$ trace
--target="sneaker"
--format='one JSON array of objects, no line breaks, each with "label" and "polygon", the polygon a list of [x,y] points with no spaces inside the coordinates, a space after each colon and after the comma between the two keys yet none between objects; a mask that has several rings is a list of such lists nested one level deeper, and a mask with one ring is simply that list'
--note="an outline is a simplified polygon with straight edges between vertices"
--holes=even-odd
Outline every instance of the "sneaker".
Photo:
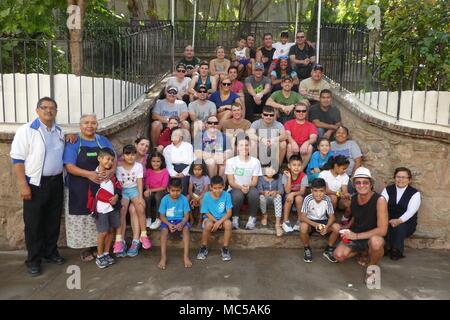
[{"label": "sneaker", "polygon": [[147,218],[146,221],[146,227],[150,228],[152,224],[152,219],[151,218]]},{"label": "sneaker", "polygon": [[293,227],[293,231],[300,231],[300,221],[297,220],[297,221]]},{"label": "sneaker", "polygon": [[97,255],[96,261],[96,265],[100,268],[102,269],[108,267],[109,265],[109,264],[105,256],[102,256],[98,257]]},{"label": "sneaker", "polygon": [[113,247],[113,252],[114,254],[118,254],[124,251],[125,242],[122,240],[118,241],[115,241]]},{"label": "sneaker", "polygon": [[116,257],[123,258],[121,257],[126,257],[127,255],[127,246],[125,241],[123,240],[121,241],[123,246],[123,250],[116,254]]},{"label": "sneaker", "polygon": [[140,239],[140,241],[142,244],[143,249],[150,249],[152,245],[150,239],[149,240],[148,236],[141,236]]},{"label": "sneaker", "polygon": [[108,263],[108,265],[111,265],[115,263],[115,261],[113,257],[109,254],[106,255],[102,257],[105,258]]},{"label": "sneaker", "polygon": [[202,246],[199,251],[197,255],[197,259],[200,260],[204,260],[206,259],[208,255],[208,251],[207,247],[203,246]]},{"label": "sneaker", "polygon": [[246,225],[246,229],[253,230],[255,228],[256,222],[256,217],[252,217],[250,216]]},{"label": "sneaker", "polygon": [[328,247],[324,250],[323,255],[324,257],[330,261],[330,262],[335,263],[337,262],[336,258],[333,256],[334,248],[332,247]]},{"label": "sneaker", "polygon": [[131,245],[129,249],[128,250],[127,255],[130,257],[135,257],[137,255],[139,250],[140,244],[139,240],[133,240]]},{"label": "sneaker", "polygon": [[304,262],[311,263],[312,261],[312,252],[310,248],[309,247],[305,247],[304,250],[304,259],[303,257]]},{"label": "sneaker", "polygon": [[239,229],[239,217],[235,216],[233,217],[232,218],[232,225],[233,229]]},{"label": "sneaker", "polygon": [[152,230],[156,230],[159,229],[159,228],[161,224],[161,222],[159,218],[155,218],[157,219],[151,224],[149,228]]},{"label": "sneaker", "polygon": [[222,260],[225,261],[229,261],[231,260],[231,256],[228,248],[224,247],[221,250]]},{"label": "sneaker", "polygon": [[290,222],[289,221],[285,221],[284,223],[283,221],[282,227],[284,231],[284,232],[289,233],[294,231],[292,226]]}]

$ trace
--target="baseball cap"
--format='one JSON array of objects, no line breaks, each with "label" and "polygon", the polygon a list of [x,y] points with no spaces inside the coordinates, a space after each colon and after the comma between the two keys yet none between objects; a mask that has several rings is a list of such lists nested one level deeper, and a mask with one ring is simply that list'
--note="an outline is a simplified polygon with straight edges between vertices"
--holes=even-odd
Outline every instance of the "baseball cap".
[{"label": "baseball cap", "polygon": [[169,86],[167,89],[167,93],[176,94],[178,94],[178,89],[174,86]]},{"label": "baseball cap", "polygon": [[315,66],[314,64],[313,71],[319,70],[323,72],[323,66],[319,64],[316,64]]},{"label": "baseball cap", "polygon": [[203,84],[202,84],[198,86],[198,90],[196,91],[199,91],[201,89],[208,90],[206,86]]},{"label": "baseball cap", "polygon": [[287,80],[292,81],[293,80],[291,76],[292,75],[284,75],[284,77],[283,75],[281,79],[283,82]]},{"label": "baseball cap", "polygon": [[179,63],[176,65],[176,69],[185,69],[186,71],[186,65],[183,63]]},{"label": "baseball cap", "polygon": [[264,70],[264,64],[260,62],[256,62],[255,65],[255,70]]},{"label": "baseball cap", "polygon": [[371,173],[369,169],[364,167],[360,167],[356,169],[354,174],[352,178],[352,182],[353,181],[357,178],[367,178],[371,180],[373,185],[374,181],[373,177],[372,179]]}]

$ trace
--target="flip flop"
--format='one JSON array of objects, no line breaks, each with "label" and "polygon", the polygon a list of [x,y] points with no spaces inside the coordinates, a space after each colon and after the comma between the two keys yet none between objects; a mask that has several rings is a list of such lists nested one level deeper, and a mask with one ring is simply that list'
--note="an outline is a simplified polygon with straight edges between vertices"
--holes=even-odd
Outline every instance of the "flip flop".
[{"label": "flip flop", "polygon": [[81,260],[84,262],[88,262],[92,261],[96,258],[93,253],[89,248],[88,250],[82,251],[80,254]]}]

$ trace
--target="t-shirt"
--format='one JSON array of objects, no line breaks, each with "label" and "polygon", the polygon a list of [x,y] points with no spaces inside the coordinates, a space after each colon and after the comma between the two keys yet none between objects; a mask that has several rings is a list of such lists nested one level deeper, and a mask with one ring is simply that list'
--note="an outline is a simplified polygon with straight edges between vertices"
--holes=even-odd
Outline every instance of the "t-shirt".
[{"label": "t-shirt", "polygon": [[301,124],[298,123],[296,119],[288,120],[285,124],[285,128],[286,130],[291,132],[292,137],[297,143],[300,146],[306,141],[310,139],[310,135],[313,134],[317,135],[318,131],[315,125],[309,121],[305,121],[305,123]]},{"label": "t-shirt", "polygon": [[210,213],[215,219],[219,220],[226,215],[227,211],[233,208],[232,200],[230,193],[226,192],[222,192],[218,199],[214,199],[210,192],[207,192],[204,197],[202,203],[201,209],[201,213],[206,217],[206,213]]},{"label": "t-shirt", "polygon": [[196,116],[197,120],[206,121],[210,115],[214,115],[218,112],[214,103],[208,100],[204,101],[206,103],[202,104],[201,105],[200,100],[195,100],[189,104],[189,112],[193,112]]},{"label": "t-shirt", "polygon": [[317,119],[321,122],[334,125],[341,121],[341,115],[339,109],[336,107],[331,106],[328,110],[327,112],[323,111],[320,107],[320,104],[317,103],[310,107],[309,113],[308,120],[312,122],[313,120]]},{"label": "t-shirt", "polygon": [[196,68],[195,67],[195,66],[199,65],[201,61],[200,60],[199,58],[195,57],[194,56],[192,60],[188,60],[184,57],[176,64],[181,63],[182,63],[186,65],[186,69],[188,70]]},{"label": "t-shirt", "polygon": [[276,50],[273,55],[273,59],[277,59],[281,56],[287,56],[291,47],[296,43],[292,42],[288,42],[285,44],[280,43],[282,42],[277,42],[273,44],[272,43],[272,47],[276,49]]},{"label": "t-shirt", "polygon": [[166,89],[171,86],[173,86],[177,88],[178,90],[178,96],[188,95],[188,89],[191,78],[189,77],[184,77],[182,81],[183,82],[179,82],[176,77],[170,77],[167,82],[165,88],[166,86]]},{"label": "t-shirt", "polygon": [[[255,77],[252,75],[245,79],[245,85],[250,84],[253,88],[256,94],[261,93],[263,92],[265,87],[267,84],[271,84],[271,80],[268,77],[264,76],[259,80],[261,81],[256,81]],[[248,92],[247,88],[245,88],[245,92]]]},{"label": "t-shirt", "polygon": [[279,136],[282,129],[284,129],[283,124],[275,120],[273,121],[271,126],[270,127],[266,126],[266,125],[263,119],[260,119],[255,121],[251,124],[251,128],[254,129],[259,137],[268,138],[268,139],[277,137]]},{"label": "t-shirt", "polygon": [[[293,180],[293,175],[291,171],[291,192],[296,192],[300,191],[303,187],[305,188],[309,186],[308,178],[307,175],[302,172],[299,174],[295,180]],[[288,180],[287,176],[283,174],[282,180],[282,184],[285,186]]]},{"label": "t-shirt", "polygon": [[174,104],[169,104],[166,99],[159,99],[161,100],[157,100],[156,104],[153,109],[152,112],[161,116],[165,118],[168,118],[173,116],[180,117],[183,112],[188,112],[188,110],[187,106],[185,102],[181,100],[175,100]]},{"label": "t-shirt", "polygon": [[[63,161],[64,164],[71,164],[76,165],[77,161],[78,154],[80,143],[82,147],[98,147],[103,148],[107,147],[114,150],[113,146],[107,138],[103,136],[96,134],[95,140],[88,140],[82,139],[78,135],[76,143],[72,144],[73,143],[66,143],[64,148]],[[96,153],[91,155],[97,159],[98,154]]]},{"label": "t-shirt", "polygon": [[217,108],[221,107],[225,105],[231,105],[236,101],[234,100],[239,99],[239,97],[236,93],[232,92],[231,91],[229,97],[225,100],[223,101],[221,100],[220,91],[215,91],[209,98],[209,100],[213,102]]},{"label": "t-shirt", "polygon": [[302,89],[307,91],[309,95],[319,95],[321,90],[328,89],[330,89],[330,86],[328,82],[322,79],[316,84],[312,79],[311,77],[300,82],[299,89],[303,90]]},{"label": "t-shirt", "polygon": [[323,159],[319,151],[315,151],[312,155],[307,167],[307,174],[309,175],[311,174],[311,170],[315,168],[322,168],[327,162],[332,155],[331,151],[329,151]]},{"label": "t-shirt", "polygon": [[261,165],[259,160],[255,158],[250,156],[247,162],[240,160],[239,156],[227,159],[225,169],[225,174],[230,175],[234,175],[235,181],[239,186],[246,185],[251,185],[252,177],[257,176],[262,176],[262,172]]},{"label": "t-shirt", "polygon": [[[300,49],[296,43],[295,45],[294,45],[290,48],[289,52],[289,56],[294,55],[297,60],[305,60],[306,58],[310,58],[315,55],[315,49],[310,46],[307,44],[305,44],[303,49]],[[298,74],[299,78],[304,79],[305,79],[311,76],[310,75],[312,68],[312,64],[310,64],[306,66],[302,64],[297,64],[296,67]]]},{"label": "t-shirt", "polygon": [[132,188],[137,186],[137,179],[139,178],[143,178],[143,167],[141,163],[135,162],[132,168],[128,170],[126,169],[122,166],[118,166],[116,170],[116,175],[118,180],[122,185],[123,188]]},{"label": "t-shirt", "polygon": [[201,176],[203,177],[198,178],[192,175],[190,177],[190,183],[194,184],[193,185],[193,193],[200,196],[203,192],[206,185],[210,185],[210,180],[208,176],[207,175]]},{"label": "t-shirt", "polygon": [[222,128],[225,133],[227,129],[228,130],[233,129],[231,130],[241,129],[245,131],[249,129],[251,126],[251,122],[246,119],[240,119],[242,120],[238,123],[236,123],[232,120],[234,119],[228,119],[222,122]]},{"label": "t-shirt", "polygon": [[302,207],[301,212],[306,214],[308,219],[313,220],[327,220],[330,214],[334,214],[333,206],[330,198],[326,194],[323,200],[321,200],[318,204],[311,193],[305,197]]},{"label": "t-shirt", "polygon": [[185,196],[181,194],[178,199],[174,200],[171,197],[169,193],[162,198],[159,209],[159,213],[166,216],[167,220],[181,220],[184,218],[184,214],[190,212],[190,208],[188,200]]},{"label": "t-shirt", "polygon": [[330,170],[325,170],[320,172],[319,177],[324,179],[327,185],[329,190],[333,192],[340,192],[343,185],[348,185],[349,180],[349,176],[345,173],[342,174],[335,177],[331,172]]},{"label": "t-shirt", "polygon": [[193,146],[195,150],[199,150],[210,153],[222,153],[226,151],[231,149],[225,134],[218,130],[213,134],[209,134],[206,130],[198,133],[194,138]]},{"label": "t-shirt", "polygon": [[352,175],[353,169],[355,165],[355,159],[359,157],[362,157],[362,153],[360,148],[356,142],[357,141],[351,140],[347,140],[344,144],[339,144],[335,141],[331,142],[331,152],[333,156],[342,155],[343,155],[349,159],[350,163],[347,169],[346,173],[350,176]]},{"label": "t-shirt", "polygon": [[237,94],[242,91],[244,90],[244,86],[242,82],[238,80],[235,80],[232,84],[230,89],[231,91]]},{"label": "t-shirt", "polygon": [[[277,80],[281,80],[282,77],[280,72],[279,74],[276,69],[271,72],[271,76],[275,77]],[[297,78],[298,76],[296,71],[292,70],[290,74],[291,77],[293,78]]]},{"label": "t-shirt", "polygon": [[163,188],[167,188],[169,179],[169,173],[167,169],[165,168],[156,173],[152,168],[147,168],[145,172],[145,180],[144,178],[145,186],[149,189]]}]

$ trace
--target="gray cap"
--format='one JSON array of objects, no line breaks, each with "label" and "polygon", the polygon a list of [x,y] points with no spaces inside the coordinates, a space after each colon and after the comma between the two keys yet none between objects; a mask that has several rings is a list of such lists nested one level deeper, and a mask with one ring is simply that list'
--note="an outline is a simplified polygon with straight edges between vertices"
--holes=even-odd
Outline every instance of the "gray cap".
[{"label": "gray cap", "polygon": [[255,64],[255,68],[253,69],[258,70],[264,70],[264,64],[261,62],[256,62]]}]

